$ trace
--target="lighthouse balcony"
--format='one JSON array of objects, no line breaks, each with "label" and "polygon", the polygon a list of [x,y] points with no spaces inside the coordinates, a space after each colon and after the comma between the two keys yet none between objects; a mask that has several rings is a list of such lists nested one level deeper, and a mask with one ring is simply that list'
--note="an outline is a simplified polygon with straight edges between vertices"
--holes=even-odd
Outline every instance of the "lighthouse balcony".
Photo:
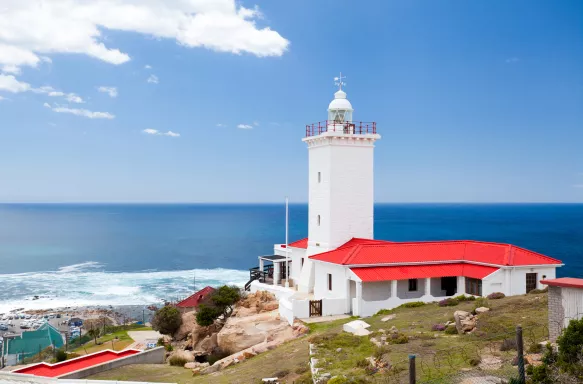
[{"label": "lighthouse balcony", "polygon": [[268,255],[264,256],[259,256],[259,266],[257,267],[249,268],[250,275],[249,280],[245,286],[245,290],[249,290],[252,282],[257,281],[263,284],[274,286],[293,286],[293,282],[290,278],[288,282],[288,267],[291,267],[291,260],[286,258],[285,256],[277,255]]},{"label": "lighthouse balcony", "polygon": [[306,137],[311,137],[321,135],[327,133],[334,133],[354,135],[377,135],[376,122],[362,122],[352,121],[340,122],[336,120],[327,120],[306,125]]}]

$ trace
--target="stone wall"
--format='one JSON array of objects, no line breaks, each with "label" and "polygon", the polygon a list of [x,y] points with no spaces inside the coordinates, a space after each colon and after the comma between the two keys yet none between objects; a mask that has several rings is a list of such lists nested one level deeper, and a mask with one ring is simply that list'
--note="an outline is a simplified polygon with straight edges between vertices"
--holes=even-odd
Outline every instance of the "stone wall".
[{"label": "stone wall", "polygon": [[548,312],[549,334],[549,339],[551,342],[555,342],[561,333],[563,328],[565,315],[564,310],[562,303],[562,288],[554,286],[549,286],[548,295]]},{"label": "stone wall", "polygon": [[100,364],[59,376],[58,379],[80,379],[99,373],[107,371],[127,365],[134,364],[163,364],[165,361],[165,351],[164,347],[157,347],[143,352]]}]

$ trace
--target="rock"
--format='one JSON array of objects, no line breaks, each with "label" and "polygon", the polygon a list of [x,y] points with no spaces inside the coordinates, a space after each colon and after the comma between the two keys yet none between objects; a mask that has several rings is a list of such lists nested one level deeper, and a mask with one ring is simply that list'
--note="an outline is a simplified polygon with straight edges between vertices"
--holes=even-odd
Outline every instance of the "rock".
[{"label": "rock", "polygon": [[458,383],[461,384],[502,384],[506,382],[497,377],[491,376],[484,376],[482,377],[469,377]]},{"label": "rock", "polygon": [[392,334],[396,334],[398,333],[398,329],[394,326],[392,326],[389,331]]},{"label": "rock", "polygon": [[211,354],[218,346],[217,337],[217,333],[213,333],[212,335],[208,335],[197,343],[194,348],[197,351],[202,351],[208,354]]},{"label": "rock", "polygon": [[277,320],[273,313],[267,312],[244,317],[230,317],[222,329],[217,335],[217,343],[219,348],[223,351],[232,354],[268,340],[288,340],[298,336],[294,333],[294,329],[288,325],[286,321]]},{"label": "rock", "polygon": [[196,362],[190,362],[185,364],[184,368],[189,369],[194,369],[198,368],[203,369],[209,366],[210,364],[207,362],[202,363]]},{"label": "rock", "polygon": [[342,351],[342,348],[338,348],[337,347],[336,352],[338,352],[338,353]]},{"label": "rock", "polygon": [[192,311],[182,314],[182,323],[179,329],[175,332],[174,336],[174,340],[178,341],[185,340],[187,336],[195,331],[195,336],[198,332],[198,329],[204,327],[200,327],[196,322],[196,311]]},{"label": "rock", "polygon": [[461,330],[464,332],[468,332],[472,331],[476,327],[476,323],[475,319],[470,318],[468,319],[463,320],[460,322],[461,328]]},{"label": "rock", "polygon": [[363,336],[372,333],[365,328],[370,328],[370,324],[367,323],[361,320],[354,320],[343,325],[343,330],[346,332],[356,335]]},{"label": "rock", "polygon": [[484,307],[479,307],[475,309],[476,314],[479,314],[484,313],[490,311],[490,308]]},{"label": "rock", "polygon": [[198,368],[193,368],[192,371],[192,375],[195,376],[200,374],[202,370],[200,367],[196,367]]},{"label": "rock", "polygon": [[256,356],[256,353],[252,351],[244,351],[242,354],[242,357],[243,355],[244,359],[248,359],[253,357]]},{"label": "rock", "polygon": [[263,303],[259,303],[257,307],[259,313],[264,312],[273,311],[279,308],[279,303],[276,301],[271,301],[273,302]]},{"label": "rock", "polygon": [[231,316],[238,317],[244,317],[259,313],[267,312],[276,310],[279,306],[279,303],[275,296],[271,293],[266,291],[257,291],[257,292],[249,294],[238,303],[236,308]]},{"label": "rock", "polygon": [[390,315],[386,316],[381,319],[382,322],[384,322],[395,319],[396,317],[395,313]]},{"label": "rock", "polygon": [[526,363],[534,366],[538,366],[543,364],[542,359],[542,354],[526,354],[525,357],[525,361]]},{"label": "rock", "polygon": [[462,311],[459,310],[454,312],[454,316],[456,328],[459,334],[461,334],[464,332],[461,321],[466,319],[472,316],[470,312]]}]

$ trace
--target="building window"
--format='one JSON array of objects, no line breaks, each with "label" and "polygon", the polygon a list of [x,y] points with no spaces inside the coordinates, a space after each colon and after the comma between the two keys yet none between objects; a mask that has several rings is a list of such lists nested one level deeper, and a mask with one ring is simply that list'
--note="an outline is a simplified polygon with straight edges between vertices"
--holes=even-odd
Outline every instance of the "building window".
[{"label": "building window", "polygon": [[416,279],[409,279],[408,282],[408,290],[411,292],[417,291],[418,289],[418,280]]},{"label": "building window", "polygon": [[537,288],[537,273],[526,273],[526,293],[527,293]]},{"label": "building window", "polygon": [[321,172],[318,172],[318,183],[321,183]]},{"label": "building window", "polygon": [[330,274],[328,274],[328,290],[330,290],[331,292],[332,288],[332,275]]},{"label": "building window", "polygon": [[466,289],[466,293],[469,294],[477,296],[482,296],[482,280],[480,279],[468,278],[466,277],[465,281]]},{"label": "building window", "polygon": [[319,214],[317,217],[317,225],[320,226],[321,222],[321,218]]},{"label": "building window", "polygon": [[301,258],[301,267],[303,267],[305,259],[303,258]]}]

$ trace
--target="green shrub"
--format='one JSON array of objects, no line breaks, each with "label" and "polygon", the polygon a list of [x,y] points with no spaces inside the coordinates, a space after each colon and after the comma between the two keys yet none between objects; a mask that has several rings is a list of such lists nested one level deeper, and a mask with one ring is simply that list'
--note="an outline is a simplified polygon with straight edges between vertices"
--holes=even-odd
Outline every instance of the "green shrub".
[{"label": "green shrub", "polygon": [[164,338],[162,337],[158,339],[157,342],[157,346],[164,346],[165,344]]},{"label": "green shrub", "polygon": [[505,297],[505,294],[501,292],[495,292],[490,294],[486,297],[489,299],[501,299]]},{"label": "green shrub", "polygon": [[289,375],[290,371],[288,369],[284,369],[280,371],[279,371],[274,374],[275,377],[282,378],[288,375]]},{"label": "green shrub", "polygon": [[200,304],[197,310],[196,317],[196,321],[198,325],[203,326],[209,326],[214,323],[214,322],[222,313],[222,311],[216,307],[205,304]]},{"label": "green shrub", "polygon": [[328,379],[327,384],[342,384],[349,383],[348,379],[346,377],[342,376],[334,376],[336,377],[332,377],[329,381]]},{"label": "green shrub", "polygon": [[539,294],[547,292],[547,290],[535,289],[532,290],[527,293],[530,294]]},{"label": "green shrub", "polygon": [[483,307],[490,308],[490,305],[487,298],[482,297],[478,297],[474,302],[474,311],[476,308]]},{"label": "green shrub", "polygon": [[459,302],[469,301],[473,301],[477,299],[473,296],[467,296],[463,294],[461,295],[460,295],[453,298]]},{"label": "green shrub", "polygon": [[179,329],[182,324],[182,317],[179,310],[172,306],[166,306],[156,311],[152,320],[152,328],[155,330],[160,332],[161,334],[172,335]]},{"label": "green shrub", "polygon": [[540,344],[536,343],[529,345],[528,352],[531,353],[541,353],[543,349],[543,346]]},{"label": "green shrub", "polygon": [[378,311],[375,315],[385,315],[393,313],[395,311],[392,309],[382,309]]},{"label": "green shrub", "polygon": [[56,351],[55,358],[56,362],[61,362],[67,360],[67,354],[64,350],[60,349],[59,349],[57,350]]},{"label": "green shrub", "polygon": [[458,334],[458,332],[456,326],[454,324],[450,324],[445,330],[445,334],[453,335],[454,334]]},{"label": "green shrub", "polygon": [[438,302],[438,305],[441,307],[451,306],[455,306],[459,304],[459,302],[457,299],[453,298],[447,298]]},{"label": "green shrub", "polygon": [[403,334],[397,334],[395,335],[391,335],[391,337],[387,339],[387,342],[391,344],[405,344],[409,342],[409,340],[407,336]]},{"label": "green shrub", "polygon": [[368,360],[364,358],[358,360],[355,365],[360,368],[365,368],[369,366],[370,364],[369,360]]},{"label": "green shrub", "polygon": [[183,367],[187,362],[188,361],[184,358],[179,356],[171,356],[168,361],[171,366]]},{"label": "green shrub", "polygon": [[415,301],[417,302],[411,302],[405,303],[399,306],[398,308],[411,308],[420,307],[424,305],[425,305],[425,303],[420,301]]},{"label": "green shrub", "polygon": [[303,364],[299,366],[293,371],[297,374],[300,375],[308,371],[309,369],[309,368],[308,364]]},{"label": "green shrub", "polygon": [[389,348],[385,346],[380,346],[375,349],[373,353],[373,357],[374,357],[377,359],[382,359],[385,354],[389,353]]},{"label": "green shrub", "polygon": [[165,350],[168,352],[172,352],[174,349],[172,345],[171,344],[167,344],[166,346],[165,344]]},{"label": "green shrub", "polygon": [[306,372],[299,377],[295,379],[293,383],[296,384],[313,384],[313,380],[312,377],[311,372]]},{"label": "green shrub", "polygon": [[578,320],[571,320],[561,335],[557,340],[559,351],[557,358],[559,364],[565,371],[569,373],[583,376],[583,367],[580,363],[581,354],[583,353],[583,318]]}]

